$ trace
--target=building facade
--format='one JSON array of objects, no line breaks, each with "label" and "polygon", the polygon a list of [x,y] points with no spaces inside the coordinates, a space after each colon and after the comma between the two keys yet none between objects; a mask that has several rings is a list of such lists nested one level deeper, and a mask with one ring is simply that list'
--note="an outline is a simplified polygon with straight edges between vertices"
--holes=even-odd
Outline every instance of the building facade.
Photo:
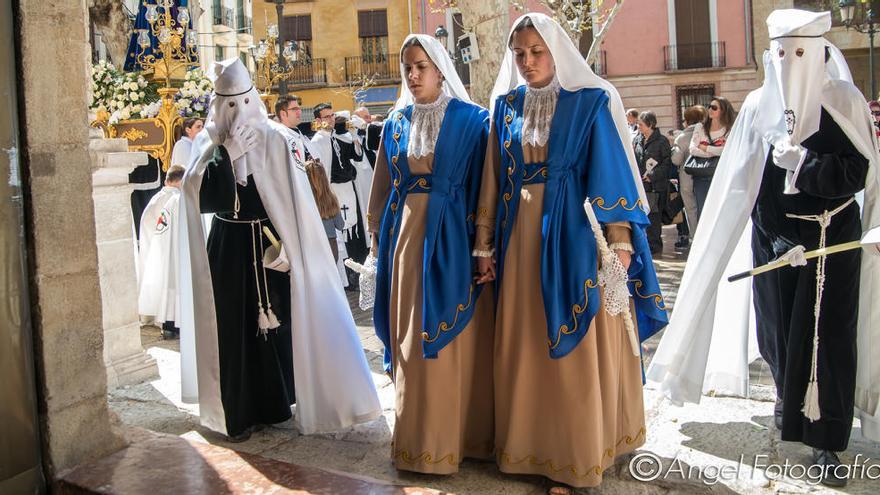
[{"label": "building facade", "polygon": [[249,48],[253,43],[253,31],[252,20],[253,4],[260,0],[189,0],[193,14],[194,26],[198,31],[199,37],[200,63],[203,69],[207,71],[215,61],[238,57],[249,67],[253,67],[253,63],[249,60],[248,53]]},{"label": "building facade", "polygon": [[[753,55],[751,0],[628,0],[623,4],[600,48],[600,52],[593,66],[595,72],[612,82],[619,90],[626,107],[653,111],[657,114],[659,126],[665,130],[680,127],[683,110],[694,104],[707,105],[714,95],[726,96],[737,110],[747,94],[760,84]],[[428,9],[419,12],[418,29],[431,34],[441,23],[450,32],[449,49],[454,52],[454,41],[459,35],[454,9]],[[594,33],[602,27],[594,22],[593,31],[584,31],[578,47],[584,55],[588,53]],[[531,0],[524,3],[525,9],[531,11],[548,12],[541,1]],[[523,12],[512,7],[509,16],[511,24]]]},{"label": "building facade", "polygon": [[311,108],[320,103],[330,103],[335,110],[351,110],[362,105],[366,106],[374,113],[386,113],[397,98],[400,81],[399,48],[407,35],[415,30],[414,19],[420,0],[254,0],[254,43],[266,38],[269,25],[277,23],[281,40],[295,40],[299,49],[287,90],[303,98],[303,121],[312,120]]},{"label": "building facade", "polygon": [[606,78],[618,88],[626,107],[655,111],[659,126],[664,130],[681,128],[684,109],[695,104],[708,105],[714,95],[726,97],[737,110],[747,94],[760,84],[752,49],[751,1],[747,0],[655,0],[648,2],[625,2],[602,45],[605,58]]}]

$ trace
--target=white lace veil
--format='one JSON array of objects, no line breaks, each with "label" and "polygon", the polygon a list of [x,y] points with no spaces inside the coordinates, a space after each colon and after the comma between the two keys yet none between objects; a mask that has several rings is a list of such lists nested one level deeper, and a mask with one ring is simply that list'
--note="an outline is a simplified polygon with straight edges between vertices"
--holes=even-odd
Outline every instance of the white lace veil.
[{"label": "white lace veil", "polygon": [[[442,92],[451,97],[467,102],[471,100],[464,86],[446,49],[434,37],[423,34],[411,34],[404,40],[403,47],[412,39],[417,39],[424,50],[432,61],[440,71],[444,78]],[[403,62],[403,48],[400,52],[400,63],[401,79],[400,96],[391,111],[398,110],[414,103],[414,98],[407,85]]]},{"label": "white lace veil", "polygon": [[[627,156],[638,193],[647,213],[648,205],[632,146],[631,135],[625,119],[625,110],[618,92],[612,84],[596,75],[581,55],[564,30],[556,21],[542,13],[529,13],[520,17],[514,22],[507,40],[508,47],[515,28],[526,18],[530,18],[536,29],[547,45],[554,59],[556,68],[556,76],[562,88],[568,91],[575,91],[585,88],[602,88],[609,97],[608,106]],[[494,112],[495,99],[526,83],[514,64],[512,49],[507,49],[491,95],[490,104],[490,112]]]}]

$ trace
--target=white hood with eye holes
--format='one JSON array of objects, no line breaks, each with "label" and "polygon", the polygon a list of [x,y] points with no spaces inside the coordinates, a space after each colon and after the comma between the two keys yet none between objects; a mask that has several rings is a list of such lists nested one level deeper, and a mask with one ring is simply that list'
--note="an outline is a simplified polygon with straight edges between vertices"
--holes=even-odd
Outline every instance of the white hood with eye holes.
[{"label": "white hood with eye holes", "polygon": [[247,126],[257,131],[257,146],[233,163],[237,182],[243,185],[247,185],[247,176],[253,173],[253,167],[258,164],[262,156],[262,150],[265,146],[265,128],[269,119],[265,108],[246,68],[238,58],[215,62],[213,73],[213,79],[215,90],[212,96],[208,114],[205,124],[205,128],[213,144],[218,145],[222,144],[232,132],[240,126]]},{"label": "white hood with eye holes", "polygon": [[[831,12],[814,12],[792,9],[781,9],[771,13],[767,20],[768,30],[771,40],[769,49],[764,55],[765,79],[755,121],[759,131],[770,144],[777,146],[790,143],[797,145],[818,131],[821,112],[823,88],[828,80],[838,79],[853,82],[841,52],[822,36],[831,29]],[[830,56],[827,64],[825,60],[826,49]]]}]

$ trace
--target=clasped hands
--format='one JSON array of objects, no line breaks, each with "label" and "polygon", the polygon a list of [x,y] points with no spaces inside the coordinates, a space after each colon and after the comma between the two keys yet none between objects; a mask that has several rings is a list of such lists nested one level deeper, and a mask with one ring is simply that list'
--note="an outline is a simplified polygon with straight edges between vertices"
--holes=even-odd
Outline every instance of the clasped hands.
[{"label": "clasped hands", "polygon": [[[474,278],[477,284],[482,284],[496,280],[496,261],[493,255],[486,257],[477,257],[477,273]],[[615,250],[615,254],[619,257],[624,269],[628,270],[631,262],[632,253],[625,250]]]}]

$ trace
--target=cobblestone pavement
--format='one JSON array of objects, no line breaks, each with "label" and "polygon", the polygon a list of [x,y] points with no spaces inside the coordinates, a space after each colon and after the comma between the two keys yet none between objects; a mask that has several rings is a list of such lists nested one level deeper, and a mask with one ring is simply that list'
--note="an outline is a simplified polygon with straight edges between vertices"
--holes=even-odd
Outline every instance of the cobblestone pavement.
[{"label": "cobblestone pavement", "polygon": [[[786,493],[838,493],[811,482],[801,468],[810,464],[810,449],[797,443],[782,442],[772,422],[773,397],[772,382],[765,365],[760,360],[752,365],[752,398],[704,397],[700,405],[677,407],[662,398],[655,390],[645,389],[647,443],[634,454],[640,457],[632,464],[662,462],[661,477],[651,482],[638,481],[630,472],[631,457],[621,460],[607,471],[602,486],[576,493],[631,494],[678,493],[732,493],[755,494]],[[143,327],[144,345],[159,363],[161,379],[115,390],[109,394],[110,405],[123,424],[181,436],[279,460],[459,493],[476,494],[541,494],[553,485],[539,477],[500,474],[492,462],[465,462],[456,476],[427,476],[396,472],[389,459],[394,400],[393,387],[381,371],[382,345],[373,332],[371,316],[357,309],[356,294],[349,294],[358,328],[384,410],[383,418],[336,434],[301,436],[289,425],[269,428],[253,435],[246,443],[232,444],[198,424],[197,406],[181,403],[178,341],[161,341],[156,327]],[[854,477],[840,493],[869,494],[880,493],[880,477],[880,446],[862,438],[857,421],[847,453],[841,455],[843,462],[871,466],[853,469]],[[665,228],[665,251],[655,261],[668,307],[674,305],[677,287],[683,272],[686,253],[674,250],[675,228]],[[645,343],[646,364],[659,342],[660,334]]]}]

